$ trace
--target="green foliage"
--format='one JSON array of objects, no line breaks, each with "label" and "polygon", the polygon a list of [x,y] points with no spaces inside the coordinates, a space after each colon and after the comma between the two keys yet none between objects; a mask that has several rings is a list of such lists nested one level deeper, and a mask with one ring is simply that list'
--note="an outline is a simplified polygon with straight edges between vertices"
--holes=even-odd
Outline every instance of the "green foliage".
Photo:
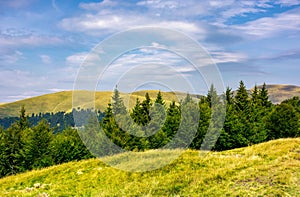
[{"label": "green foliage", "polygon": [[137,97],[136,102],[136,104],[132,110],[131,116],[135,123],[137,123],[139,125],[144,125],[145,123],[144,124],[143,114],[144,116],[142,109],[140,100]]},{"label": "green foliage", "polygon": [[163,106],[165,105],[165,101],[163,99],[161,92],[159,91],[155,100],[155,103],[159,104]]},{"label": "green foliage", "polygon": [[210,102],[209,104],[207,100],[202,101],[204,102],[199,102],[199,109],[200,113],[198,130],[192,143],[190,146],[190,148],[196,149],[200,149],[204,138],[206,133],[207,133],[211,117],[211,113]]},{"label": "green foliage", "polygon": [[299,135],[299,115],[293,106],[286,103],[282,103],[282,104],[276,106],[274,109],[267,118],[266,127],[268,130],[268,139],[274,139],[290,137],[298,137]]},{"label": "green foliage", "polygon": [[24,147],[24,143],[22,139],[22,132],[23,132],[18,124],[13,124],[11,127],[6,130],[2,130],[1,132],[0,147],[1,152],[0,159],[0,176],[9,175],[15,174],[19,172],[23,172],[25,170],[24,167],[25,155],[23,149]]},{"label": "green foliage", "polygon": [[[131,151],[145,151],[151,149],[162,149],[187,148],[206,150],[224,150],[248,146],[274,139],[300,136],[300,101],[298,96],[284,101],[280,104],[275,106],[269,101],[269,97],[265,83],[260,90],[256,85],[250,95],[249,94],[242,80],[235,96],[229,87],[223,95],[218,95],[212,84],[206,96],[202,96],[198,101],[188,93],[180,103],[166,101],[159,90],[153,103],[149,94],[145,92],[145,99],[141,101],[136,96],[136,102],[129,114],[119,92],[116,88],[112,97],[112,104],[108,104],[103,117],[99,122],[99,110],[96,115],[90,110],[73,111],[74,116],[68,116],[68,122],[74,122],[73,118],[77,117],[77,130],[69,127],[57,133],[51,127],[52,123],[44,120],[35,125],[30,126],[24,106],[20,111],[19,119],[7,129],[0,128],[0,177],[13,174],[28,170],[46,167],[71,161],[91,158],[95,155],[101,157],[120,153],[124,150]],[[58,117],[66,117],[62,111]],[[221,113],[226,111],[226,117]],[[222,102],[226,102],[226,108]],[[155,97],[152,91],[152,98]]]},{"label": "green foliage", "polygon": [[114,115],[121,114],[126,114],[127,112],[126,113],[126,108],[124,104],[122,99],[121,99],[119,91],[115,87],[114,93],[112,97],[112,110],[114,114]]},{"label": "green foliage", "polygon": [[270,107],[272,104],[269,99],[268,92],[267,87],[266,89],[266,85],[264,82],[262,89],[260,91],[258,96],[260,101],[261,106],[266,107]]},{"label": "green foliage", "polygon": [[245,111],[247,108],[249,104],[249,98],[248,93],[243,81],[240,81],[240,84],[238,89],[234,100],[235,100],[235,105],[237,110],[241,111]]},{"label": "green foliage", "polygon": [[233,93],[231,88],[227,87],[226,90],[225,94],[226,104],[229,105],[233,104]]},{"label": "green foliage", "polygon": [[166,134],[168,138],[168,140],[171,140],[173,138],[176,133],[176,131],[178,131],[181,120],[181,116],[180,107],[176,105],[176,104],[174,100],[169,106],[169,107],[167,111],[167,116],[165,122],[165,123],[162,129]]},{"label": "green foliage", "polygon": [[29,123],[26,115],[26,111],[24,106],[22,106],[20,112],[19,121],[17,123],[19,127],[20,130],[23,130],[29,127]]},{"label": "green foliage", "polygon": [[80,137],[77,130],[70,128],[66,129],[62,133],[56,134],[53,140],[50,144],[51,152],[52,159],[55,164],[59,164],[71,161],[76,161],[84,159],[92,158],[93,157],[89,151],[85,146],[80,138]]},{"label": "green foliage", "polygon": [[52,150],[50,148],[50,144],[52,141],[54,137],[53,132],[50,128],[48,123],[44,120],[42,120],[38,125],[32,128],[32,130],[28,130],[28,134],[25,149],[27,157],[26,158],[26,164],[30,166],[30,168],[40,168],[49,166],[54,164],[52,160],[51,154]]}]

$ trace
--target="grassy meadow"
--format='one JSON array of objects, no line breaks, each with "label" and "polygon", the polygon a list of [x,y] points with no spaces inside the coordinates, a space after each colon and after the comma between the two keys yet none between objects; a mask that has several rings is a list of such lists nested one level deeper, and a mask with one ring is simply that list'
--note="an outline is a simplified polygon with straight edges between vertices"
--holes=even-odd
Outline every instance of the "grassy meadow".
[{"label": "grassy meadow", "polygon": [[[300,196],[300,138],[293,139],[280,139],[244,148],[235,149],[222,152],[210,152],[204,155],[199,154],[199,151],[192,150],[188,150],[174,161],[162,168],[146,172],[129,172],[110,167],[98,159],[93,159],[68,163],[4,178],[0,180],[0,196],[119,196]],[[168,155],[176,154],[179,150],[152,150],[147,152],[141,153],[140,157],[149,158],[148,162],[154,165],[161,161]],[[121,167],[117,165],[143,165],[138,157],[132,161],[128,161],[128,157],[124,157],[124,155],[118,155],[105,159],[117,161],[116,167]]]}]

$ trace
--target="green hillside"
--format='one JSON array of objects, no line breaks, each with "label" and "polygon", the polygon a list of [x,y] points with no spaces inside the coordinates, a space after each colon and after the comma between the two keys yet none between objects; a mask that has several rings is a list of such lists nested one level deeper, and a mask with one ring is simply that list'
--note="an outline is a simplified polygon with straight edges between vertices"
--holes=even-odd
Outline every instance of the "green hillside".
[{"label": "green hillside", "polygon": [[[40,170],[30,172],[0,179],[0,196],[119,196],[300,196],[300,138],[294,139],[282,139],[260,144],[245,148],[241,148],[222,152],[213,152],[209,153],[205,156],[200,156],[198,151],[188,150],[176,160],[172,163],[160,169],[148,172],[126,172],[107,166],[98,159],[94,159],[77,162],[73,162]],[[177,151],[172,150],[157,151],[153,150],[141,154],[140,157],[149,158],[148,164],[160,162],[169,155]],[[118,155],[108,159],[117,161],[121,165],[143,165],[138,158],[134,161],[128,161],[127,157],[123,155]]]},{"label": "green hillside", "polygon": [[[24,105],[28,114],[35,113],[39,113],[65,111],[70,111],[72,108],[72,91],[64,91],[55,93],[43,95],[22,100],[10,103],[0,104],[0,118],[11,116],[18,116],[19,112],[21,106]],[[294,96],[300,96],[300,87],[291,85],[267,85],[270,100],[274,103],[279,103],[284,100],[290,98]],[[135,103],[137,97],[142,101],[147,91],[153,100],[156,96],[158,91],[154,90],[148,90],[146,91],[140,91],[129,94],[127,93],[122,93],[121,95],[124,99],[124,103],[128,105],[130,109]],[[97,109],[103,110],[107,107],[107,103],[111,101],[112,92],[106,91],[101,92],[96,92],[95,97],[95,104]],[[184,98],[185,93],[162,92],[162,96],[167,103],[173,100],[178,101]],[[80,91],[83,99],[85,94],[89,93],[86,91]],[[79,107],[83,108],[87,107],[87,106],[92,103],[85,103],[87,104]],[[191,95],[195,98],[200,96],[195,95]],[[261,88],[261,86],[258,87]]]},{"label": "green hillside", "polygon": [[[72,107],[72,97],[73,91],[64,91],[56,93],[43,95],[22,100],[10,103],[0,105],[0,118],[4,117],[13,116],[18,116],[21,106],[24,105],[26,109],[27,114],[31,115],[33,113],[37,114],[38,113],[65,111],[71,111]],[[108,102],[111,102],[112,92],[105,91],[107,92],[95,92],[95,106],[97,109],[104,110],[107,106]],[[124,99],[125,104],[129,103],[129,107],[132,107],[135,103],[137,96],[141,100],[143,100],[145,95],[146,91],[140,91],[130,94],[122,93],[121,95]],[[162,92],[162,96],[167,103],[173,100],[178,101],[184,97],[184,94],[182,93]],[[153,90],[147,90],[151,98],[154,99],[159,91]],[[86,91],[79,91],[79,92],[84,100],[84,95],[90,93]],[[80,107],[85,109],[88,104],[88,103]],[[177,95],[179,96],[177,99]]]}]

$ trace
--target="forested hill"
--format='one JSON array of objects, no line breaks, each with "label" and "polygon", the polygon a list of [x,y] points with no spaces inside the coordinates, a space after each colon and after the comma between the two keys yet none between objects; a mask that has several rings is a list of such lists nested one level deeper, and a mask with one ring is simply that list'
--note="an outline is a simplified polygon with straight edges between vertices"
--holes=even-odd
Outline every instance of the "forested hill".
[{"label": "forested hill", "polygon": [[[22,100],[10,103],[0,104],[0,118],[7,117],[14,117],[18,116],[21,106],[25,105],[28,115],[35,114],[51,112],[55,113],[60,111],[69,112],[72,110],[72,91],[64,91],[55,93],[43,95]],[[279,103],[286,99],[290,98],[294,96],[300,96],[300,87],[292,85],[266,85],[269,95],[269,99],[274,103]],[[96,92],[96,108],[102,111],[106,109],[107,103],[111,101],[112,93],[114,92],[104,91],[102,92]],[[132,93],[130,97],[130,108],[135,104],[136,98],[143,100],[146,92],[148,92],[152,100],[156,96],[158,91],[152,90],[151,91],[147,90],[147,91],[140,91]],[[184,93],[176,93],[176,95],[171,92],[161,92],[167,104],[173,100],[178,101],[178,99],[182,99],[184,97]],[[128,96],[128,94],[121,93],[121,97]],[[88,92],[82,91],[82,95]],[[195,95],[191,95],[194,97],[200,97]],[[175,97],[179,94],[179,98]],[[262,88],[259,85],[258,88]],[[83,109],[86,106],[82,106]]]}]

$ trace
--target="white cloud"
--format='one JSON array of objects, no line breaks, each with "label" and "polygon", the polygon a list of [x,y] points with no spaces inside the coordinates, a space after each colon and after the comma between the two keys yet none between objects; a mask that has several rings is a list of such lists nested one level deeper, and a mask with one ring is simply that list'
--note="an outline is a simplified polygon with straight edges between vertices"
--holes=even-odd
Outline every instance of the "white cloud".
[{"label": "white cloud", "polygon": [[252,36],[259,37],[267,37],[274,36],[274,35],[282,33],[287,32],[290,34],[294,32],[294,33],[299,34],[300,28],[300,9],[296,7],[296,9],[276,15],[275,17],[266,17],[258,19],[254,21],[249,22],[245,24],[232,26],[233,29],[236,30],[240,31],[247,35],[247,34]]},{"label": "white cloud", "polygon": [[276,3],[281,5],[284,6],[288,6],[299,5],[300,4],[300,0],[277,0]]},{"label": "white cloud", "polygon": [[72,18],[67,18],[63,19],[60,23],[61,27],[69,31],[79,32],[83,32],[87,34],[96,35],[101,35],[125,30],[136,27],[149,26],[161,27],[175,29],[188,33],[193,34],[202,34],[206,31],[198,25],[192,22],[177,20],[166,21],[145,16],[144,14],[129,13],[113,14],[109,12],[100,12],[96,14],[87,14]]},{"label": "white cloud", "polygon": [[63,42],[60,38],[56,37],[44,36],[36,36],[32,35],[25,37],[9,37],[1,35],[0,36],[0,47],[7,47],[26,46],[33,46],[50,45],[54,45],[63,43]]},{"label": "white cloud", "polygon": [[157,0],[149,0],[145,1],[141,1],[137,3],[137,5],[150,7],[158,9],[166,8],[170,9],[174,9],[180,7],[180,3],[179,1],[175,1],[163,0],[165,1]]},{"label": "white cloud", "polygon": [[81,65],[82,63],[85,59],[88,54],[88,52],[80,52],[82,53],[77,53],[69,56],[67,57],[66,58],[66,64],[69,66],[76,66],[74,67]]},{"label": "white cloud", "polygon": [[46,90],[53,92],[58,92],[65,91],[68,89],[56,88],[50,88]]},{"label": "white cloud", "polygon": [[43,54],[44,55],[40,55],[40,57],[41,61],[45,64],[50,64],[52,61],[50,56]]},{"label": "white cloud", "polygon": [[237,52],[218,51],[212,51],[211,54],[213,59],[215,63],[220,63],[237,62],[242,62],[246,60],[247,58],[246,54],[241,53]]}]

